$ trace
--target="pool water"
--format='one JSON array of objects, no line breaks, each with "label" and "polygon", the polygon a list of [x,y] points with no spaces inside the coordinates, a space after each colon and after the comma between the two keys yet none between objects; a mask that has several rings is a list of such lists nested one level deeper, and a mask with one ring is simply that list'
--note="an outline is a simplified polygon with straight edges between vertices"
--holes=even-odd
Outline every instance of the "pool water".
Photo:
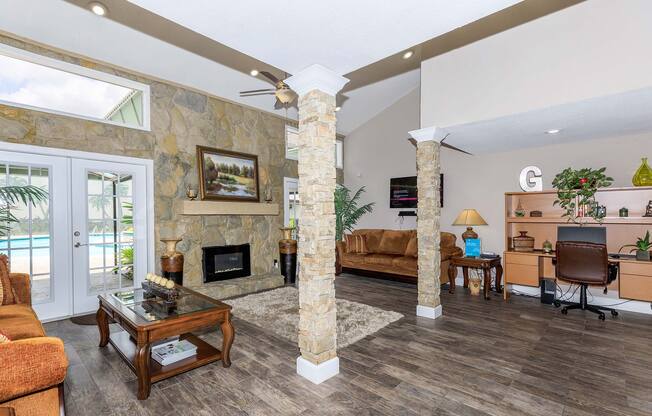
[{"label": "pool water", "polygon": [[[106,233],[108,234],[89,234],[89,254],[92,256],[97,255],[102,256],[105,248],[107,253],[115,251],[115,235]],[[30,247],[30,238],[26,237],[16,237],[9,239],[0,239],[0,253],[7,253],[10,244],[12,250],[11,257],[29,257],[29,250],[25,250]],[[35,236],[31,238],[33,251],[35,256],[42,255],[49,255],[49,249],[51,241],[49,234],[40,236]],[[133,233],[123,233],[122,237],[124,241],[123,244],[133,242]]]}]

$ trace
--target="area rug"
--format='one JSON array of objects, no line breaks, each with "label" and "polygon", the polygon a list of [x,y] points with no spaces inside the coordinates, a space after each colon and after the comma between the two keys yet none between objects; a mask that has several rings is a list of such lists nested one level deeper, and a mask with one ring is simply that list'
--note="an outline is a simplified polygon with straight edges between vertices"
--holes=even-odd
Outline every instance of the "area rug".
[{"label": "area rug", "polygon": [[[234,316],[269,330],[277,335],[296,343],[298,339],[299,309],[298,289],[292,287],[285,287],[269,291],[223,301],[233,307],[232,312]],[[348,346],[402,318],[402,314],[359,303],[341,299],[336,299],[337,313],[337,343],[339,348]]]}]

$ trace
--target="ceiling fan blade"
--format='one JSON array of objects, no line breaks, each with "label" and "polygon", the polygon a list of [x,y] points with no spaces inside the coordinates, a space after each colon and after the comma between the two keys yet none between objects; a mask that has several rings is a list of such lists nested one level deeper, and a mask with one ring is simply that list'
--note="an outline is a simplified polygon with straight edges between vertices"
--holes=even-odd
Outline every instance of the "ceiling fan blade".
[{"label": "ceiling fan blade", "polygon": [[275,89],[257,89],[259,90],[255,90],[241,91],[240,94],[249,94],[253,93],[270,92],[275,92]]},{"label": "ceiling fan blade", "polygon": [[451,145],[446,143],[441,143],[441,146],[444,147],[469,155],[473,155],[472,154],[466,151]]},{"label": "ceiling fan blade", "polygon": [[[451,145],[443,142],[442,142],[439,144],[443,147],[449,148],[449,149],[453,150],[470,155],[472,155],[472,154],[468,152]],[[417,147],[417,143],[415,139],[413,138],[408,138],[408,141],[413,145],[416,147]]]},{"label": "ceiling fan blade", "polygon": [[279,110],[284,108],[284,104],[277,98],[274,105],[274,109]]},{"label": "ceiling fan blade", "polygon": [[264,76],[270,80],[275,84],[278,84],[280,81],[277,77],[270,73],[266,71],[260,71],[259,73]]}]

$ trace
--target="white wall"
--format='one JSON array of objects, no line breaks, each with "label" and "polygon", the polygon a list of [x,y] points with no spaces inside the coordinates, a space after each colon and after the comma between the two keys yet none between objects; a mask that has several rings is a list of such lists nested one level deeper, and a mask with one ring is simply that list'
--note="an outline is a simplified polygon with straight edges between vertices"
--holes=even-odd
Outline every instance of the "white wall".
[{"label": "white wall", "polygon": [[414,146],[408,142],[409,130],[419,129],[419,89],[417,88],[349,134],[344,141],[344,184],[353,191],[365,185],[366,191],[363,197],[363,203],[375,202],[374,212],[363,217],[358,224],[358,228],[414,229],[416,225],[415,217],[405,217],[404,222],[400,223],[397,215],[400,209],[389,209],[389,187],[390,177],[416,176],[416,155]]},{"label": "white wall", "polygon": [[499,117],[641,88],[652,85],[652,54],[649,49],[652,38],[652,0],[588,0],[568,8],[423,62],[421,76],[422,94],[421,127],[435,126],[446,127]]},{"label": "white wall", "polygon": [[446,174],[445,206],[442,211],[441,226],[444,231],[454,232],[459,236],[465,228],[451,225],[458,213],[465,208],[476,208],[489,225],[474,227],[482,240],[483,249],[500,253],[504,250],[504,192],[520,191],[518,179],[521,169],[532,164],[539,167],[543,170],[544,189],[552,189],[551,182],[555,175],[566,167],[580,168],[587,167],[598,168],[603,166],[607,168],[606,173],[614,178],[614,186],[632,186],[631,179],[641,162],[641,157],[646,156],[652,157],[652,133],[615,138],[572,143],[476,156],[470,156],[444,149],[442,151],[442,169]]}]

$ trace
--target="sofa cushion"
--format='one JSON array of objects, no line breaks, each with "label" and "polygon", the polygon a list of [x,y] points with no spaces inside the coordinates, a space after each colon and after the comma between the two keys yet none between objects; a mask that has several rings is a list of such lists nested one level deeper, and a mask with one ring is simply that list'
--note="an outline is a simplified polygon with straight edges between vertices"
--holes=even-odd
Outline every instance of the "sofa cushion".
[{"label": "sofa cushion", "polygon": [[416,235],[412,236],[408,242],[405,253],[404,252],[405,256],[418,257],[418,241]]},{"label": "sofa cushion", "polygon": [[363,264],[364,262],[365,254],[355,253],[344,253],[342,257],[342,262],[355,263]]},{"label": "sofa cushion", "polygon": [[364,262],[367,264],[379,265],[384,266],[393,266],[392,260],[396,257],[395,255],[379,254],[369,254],[364,257]]},{"label": "sofa cushion", "polygon": [[411,237],[411,232],[402,230],[384,230],[382,238],[379,245],[379,252],[385,254],[390,254],[403,255],[405,252],[409,241]]},{"label": "sofa cushion", "polygon": [[0,331],[13,340],[45,336],[44,330],[36,315],[28,305],[18,304],[13,305],[0,306]]},{"label": "sofa cushion", "polygon": [[376,253],[380,252],[379,249],[380,242],[382,238],[384,229],[361,229],[359,230],[355,230],[352,234],[356,235],[360,234],[365,236],[367,247],[369,253]]},{"label": "sofa cushion", "polygon": [[418,263],[417,258],[410,256],[402,256],[400,257],[395,257],[393,260],[393,266],[397,268],[402,269],[413,271],[417,271]]}]

